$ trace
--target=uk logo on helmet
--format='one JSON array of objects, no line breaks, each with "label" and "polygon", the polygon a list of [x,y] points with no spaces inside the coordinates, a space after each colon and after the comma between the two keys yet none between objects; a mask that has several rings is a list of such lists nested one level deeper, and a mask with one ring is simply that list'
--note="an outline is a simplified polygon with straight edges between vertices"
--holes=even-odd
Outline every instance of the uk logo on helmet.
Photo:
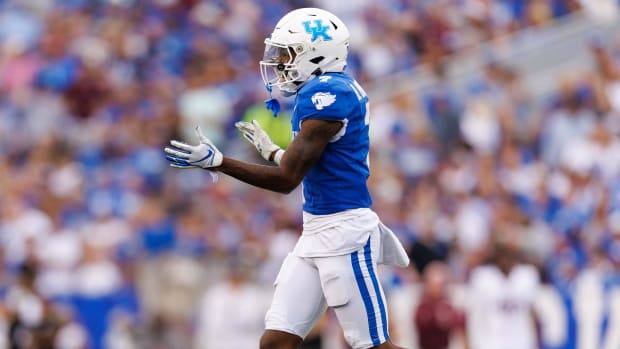
[{"label": "uk logo on helmet", "polygon": [[311,41],[315,42],[320,36],[325,41],[332,40],[332,37],[327,34],[327,30],[330,29],[330,26],[323,26],[321,18],[313,21],[315,26],[311,26],[311,21],[306,21],[302,23],[307,33],[312,35]]}]

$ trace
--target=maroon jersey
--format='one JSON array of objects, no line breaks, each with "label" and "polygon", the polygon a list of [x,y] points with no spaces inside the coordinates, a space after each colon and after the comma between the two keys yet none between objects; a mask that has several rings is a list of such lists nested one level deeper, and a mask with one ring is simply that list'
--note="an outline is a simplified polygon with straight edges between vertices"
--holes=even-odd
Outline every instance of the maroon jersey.
[{"label": "maroon jersey", "polygon": [[419,345],[421,349],[445,349],[449,347],[450,336],[454,331],[464,328],[464,314],[457,310],[444,299],[434,300],[427,298],[423,298],[415,313],[415,325],[417,329]]}]

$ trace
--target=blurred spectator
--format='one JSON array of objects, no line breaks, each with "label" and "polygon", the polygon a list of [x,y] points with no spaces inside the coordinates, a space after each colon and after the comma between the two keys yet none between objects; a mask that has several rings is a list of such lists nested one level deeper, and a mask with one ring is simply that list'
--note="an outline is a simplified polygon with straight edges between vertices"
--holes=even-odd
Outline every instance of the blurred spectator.
[{"label": "blurred spectator", "polygon": [[239,256],[231,267],[226,279],[212,286],[204,295],[198,308],[197,337],[193,347],[198,348],[229,349],[238,348],[247,348],[256,346],[264,329],[263,319],[265,312],[268,308],[268,299],[260,288],[251,282],[252,261]]},{"label": "blurred spectator", "polygon": [[595,121],[595,114],[588,106],[589,91],[587,86],[580,86],[579,81],[568,79],[561,82],[559,99],[557,109],[550,114],[548,119],[545,123],[541,139],[543,143],[542,145],[543,157],[547,164],[556,165],[567,143],[571,141],[578,140],[587,136],[592,129]]},{"label": "blurred spectator", "polygon": [[408,198],[411,224],[415,232],[416,237],[412,243],[408,253],[419,274],[425,273],[427,267],[437,261],[446,261],[448,254],[452,237],[448,236],[444,237],[440,234],[450,234],[449,227],[441,225],[445,217],[441,217],[437,213],[440,204],[439,199],[439,192],[431,180],[429,179],[423,181],[412,191],[411,198]]},{"label": "blurred spectator", "polygon": [[419,344],[419,349],[447,349],[452,341],[457,337],[466,348],[467,341],[465,335],[465,315],[453,306],[448,298],[449,278],[449,272],[444,264],[439,262],[433,262],[426,267],[423,274],[424,286],[422,297],[415,311],[415,321]]},{"label": "blurred spectator", "polygon": [[537,295],[539,284],[538,272],[534,266],[522,263],[519,248],[514,243],[500,242],[491,247],[491,264],[478,266],[472,270],[469,285],[471,294],[468,312],[468,331],[471,348],[538,348],[541,343],[537,332],[533,309],[533,303]]},{"label": "blurred spectator", "polygon": [[54,308],[42,297],[38,293],[35,288],[35,281],[37,273],[37,268],[34,263],[29,262],[22,265],[19,271],[17,283],[8,291],[6,298],[6,304],[9,314],[9,331],[8,333],[10,348],[19,349],[25,348],[32,349],[39,348],[44,349],[48,348],[53,349],[55,345],[55,337],[61,326],[61,324]]},{"label": "blurred spectator", "polygon": [[90,341],[89,348],[104,348],[103,343],[108,327],[108,316],[117,305],[123,284],[122,275],[117,265],[106,256],[106,251],[85,245],[83,261],[74,272],[73,280],[74,284],[73,303],[76,309],[78,317],[87,329]]},{"label": "blurred spectator", "polygon": [[28,207],[23,198],[16,198],[16,200],[10,200],[11,204],[3,205],[3,222],[1,231],[2,235],[3,245],[5,249],[5,262],[10,266],[16,267],[34,257],[35,241],[42,238],[51,232],[53,224],[49,216],[37,209]]},{"label": "blurred spectator", "polygon": [[459,131],[459,122],[461,111],[461,106],[456,93],[452,89],[445,80],[443,67],[436,67],[435,73],[439,81],[430,93],[425,97],[426,111],[430,119],[430,124],[436,139],[441,148],[441,155],[444,156],[452,151],[459,143],[461,135]]}]

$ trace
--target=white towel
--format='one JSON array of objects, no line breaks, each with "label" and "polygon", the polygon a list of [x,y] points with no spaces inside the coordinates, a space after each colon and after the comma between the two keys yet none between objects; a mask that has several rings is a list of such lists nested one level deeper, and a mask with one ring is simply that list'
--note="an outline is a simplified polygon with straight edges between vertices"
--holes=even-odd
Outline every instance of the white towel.
[{"label": "white towel", "polygon": [[405,267],[409,265],[410,260],[404,248],[393,231],[381,222],[379,222],[379,228],[381,236],[381,247],[378,264],[392,265],[396,266]]}]

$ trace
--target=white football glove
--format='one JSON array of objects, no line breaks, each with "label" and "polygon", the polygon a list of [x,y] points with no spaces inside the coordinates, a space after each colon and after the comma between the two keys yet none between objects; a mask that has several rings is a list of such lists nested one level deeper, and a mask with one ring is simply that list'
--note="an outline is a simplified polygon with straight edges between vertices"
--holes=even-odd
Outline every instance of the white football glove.
[{"label": "white football glove", "polygon": [[166,159],[171,162],[170,166],[183,169],[200,167],[207,169],[222,165],[223,155],[215,146],[201,131],[199,126],[196,126],[195,131],[200,142],[198,145],[194,146],[174,140],[170,142],[173,147],[165,147]]},{"label": "white football glove", "polygon": [[253,119],[252,123],[241,121],[235,123],[235,127],[239,129],[247,140],[254,145],[263,158],[268,161],[273,161],[279,165],[281,158],[284,153],[284,151],[270,139],[269,135],[262,129],[257,121]]}]

